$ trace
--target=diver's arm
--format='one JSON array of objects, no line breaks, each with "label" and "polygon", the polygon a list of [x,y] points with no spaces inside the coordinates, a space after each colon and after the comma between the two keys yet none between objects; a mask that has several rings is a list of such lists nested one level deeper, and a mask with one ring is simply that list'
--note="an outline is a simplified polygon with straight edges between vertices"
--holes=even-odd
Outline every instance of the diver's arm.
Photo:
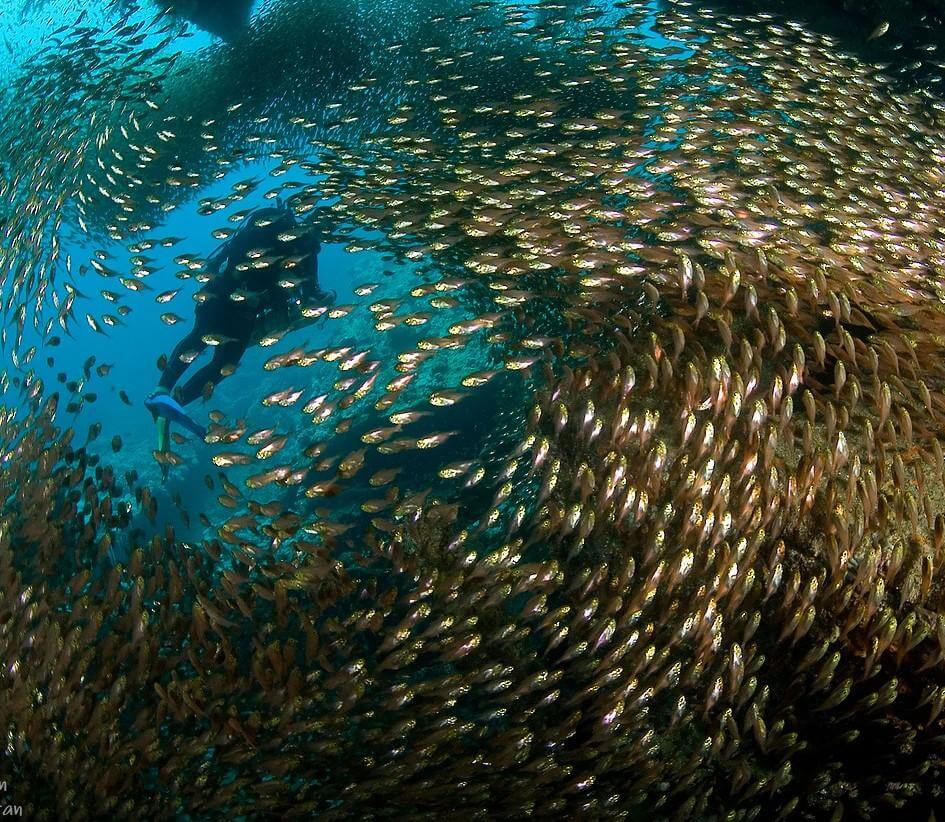
[{"label": "diver's arm", "polygon": [[[336,295],[334,291],[327,292],[322,290],[318,281],[318,256],[321,246],[317,236],[313,234],[308,238],[311,244],[308,250],[308,256],[305,262],[305,273],[300,284],[294,289],[295,293],[290,296],[288,306],[290,317],[287,327],[291,330],[297,330],[311,325],[327,313],[328,309],[335,303]],[[324,306],[326,311],[316,311]]]},{"label": "diver's arm", "polygon": [[256,315],[255,332],[257,338],[262,338],[268,335],[292,329],[292,316],[288,309],[288,305],[284,303],[270,303]]},{"label": "diver's arm", "polygon": [[288,330],[293,331],[310,326],[323,317],[335,302],[336,296],[334,291],[326,292],[319,290],[315,294],[304,301],[300,300],[290,304],[290,318],[287,324]]}]

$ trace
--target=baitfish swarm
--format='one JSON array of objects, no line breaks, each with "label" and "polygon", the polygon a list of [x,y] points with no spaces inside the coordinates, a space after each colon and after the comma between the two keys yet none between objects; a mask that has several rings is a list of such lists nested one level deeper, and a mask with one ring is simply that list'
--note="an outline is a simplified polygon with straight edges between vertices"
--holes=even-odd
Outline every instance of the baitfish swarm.
[{"label": "baitfish swarm", "polygon": [[[182,56],[122,43],[140,31],[70,33],[69,50],[38,57],[7,122],[5,197],[16,206],[4,229],[3,284],[12,366],[5,375],[0,478],[0,767],[36,819],[310,816],[322,818],[666,818],[877,818],[925,812],[941,803],[945,681],[943,430],[945,407],[942,204],[945,107],[925,94],[893,93],[887,74],[846,54],[837,42],[773,15],[724,16],[679,0],[656,12],[635,1],[610,6],[454,4],[399,39],[377,30],[378,66],[397,53],[398,70],[300,61],[299,76],[336,78],[323,85],[262,78],[244,103],[181,92]],[[67,417],[97,399],[86,387],[109,376],[103,364],[52,391],[29,366],[78,324],[104,335],[135,311],[139,324],[192,280],[208,281],[204,256],[157,232],[161,219],[210,182],[261,157],[278,160],[271,176],[302,174],[270,190],[329,240],[411,266],[409,279],[357,283],[352,303],[305,307],[335,342],[313,347],[273,333],[262,369],[229,377],[256,392],[244,417],[210,411],[203,496],[176,500],[188,534],[166,518],[151,465],[119,463],[120,436],[101,449],[97,421],[82,438]],[[224,240],[251,211],[255,176],[196,206],[215,238]],[[259,24],[335,27],[355,24],[293,2]],[[119,315],[85,312],[73,266],[108,285]],[[58,237],[66,231],[128,248],[64,262]],[[150,287],[160,277],[147,251],[174,246],[181,288]],[[185,458],[172,450],[154,456],[179,471]],[[44,344],[27,346],[30,325]]]},{"label": "baitfish swarm", "polygon": [[[237,39],[247,28],[255,0],[167,0],[162,3],[155,3],[164,13],[182,21],[188,21],[200,28],[224,40],[231,41]],[[22,0],[19,15],[21,20],[29,14],[47,10],[48,0]],[[108,0],[106,7],[112,10],[116,9],[132,13],[138,10],[138,3],[124,0]]]}]

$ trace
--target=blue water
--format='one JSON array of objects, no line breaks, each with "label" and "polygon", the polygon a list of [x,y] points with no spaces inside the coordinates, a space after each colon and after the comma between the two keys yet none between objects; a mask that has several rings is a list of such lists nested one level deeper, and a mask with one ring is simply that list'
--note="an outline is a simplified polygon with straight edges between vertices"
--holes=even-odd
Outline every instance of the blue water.
[{"label": "blue water", "polygon": [[[57,324],[52,332],[64,340],[59,348],[42,350],[42,340],[27,326],[20,351],[39,345],[40,351],[27,366],[50,388],[68,394],[55,378],[61,371],[76,379],[90,354],[96,357],[91,377],[80,393],[95,392],[97,401],[85,403],[77,414],[60,413],[60,425],[72,425],[82,434],[92,423],[101,422],[103,433],[96,446],[123,470],[135,468],[147,484],[162,487],[159,493],[203,494],[202,474],[213,472],[211,447],[192,440],[176,449],[187,463],[172,470],[169,482],[159,486],[159,468],[150,455],[156,443],[154,425],[142,401],[156,385],[160,375],[155,362],[170,351],[192,324],[193,296],[200,286],[194,278],[180,279],[174,258],[182,254],[206,258],[220,243],[209,235],[214,228],[233,227],[228,214],[271,204],[262,194],[288,180],[310,185],[314,180],[294,167],[287,175],[269,176],[279,163],[272,159],[237,166],[219,180],[194,192],[191,199],[176,206],[150,231],[137,233],[120,244],[97,238],[92,242],[74,227],[62,233],[58,279],[67,279],[63,261],[72,256],[73,284],[84,296],[75,301],[67,336]],[[340,322],[323,318],[310,327],[291,333],[271,348],[254,347],[247,351],[236,374],[222,382],[209,402],[197,401],[190,410],[203,423],[211,409],[224,412],[230,424],[245,418],[249,432],[273,425],[298,444],[312,433],[309,421],[298,409],[315,394],[332,392],[324,381],[338,379],[338,372],[319,363],[306,371],[290,371],[291,380],[307,390],[295,409],[262,408],[266,375],[261,366],[275,354],[302,344],[307,349],[346,346],[370,350],[370,357],[384,360],[407,347],[405,341],[444,333],[450,323],[469,316],[461,309],[440,312],[435,320],[417,329],[399,328],[386,336],[375,333],[368,304],[404,293],[417,284],[444,275],[463,276],[464,270],[449,272],[393,261],[372,250],[345,254],[346,243],[325,242],[318,262],[321,287],[337,292],[337,304],[355,303],[357,308]],[[3,14],[0,35],[16,36],[17,47],[6,50],[8,83],[12,81],[30,53],[48,43],[48,36],[64,22],[82,15],[83,25],[107,28],[118,14],[91,3],[81,9],[49,0]],[[448,368],[433,371],[440,383],[419,378],[388,412],[402,410],[423,401],[431,388],[457,388],[459,380],[469,372],[495,366],[495,356],[474,341],[460,355],[450,354]],[[148,290],[133,294],[113,278],[101,277],[90,265],[84,274],[77,273],[83,262],[103,251],[106,265],[127,277],[132,270],[130,242],[157,241],[170,236],[185,238],[171,248],[153,247],[143,252],[154,272],[142,279]],[[248,196],[207,218],[197,215],[198,200],[230,195],[233,183],[255,177],[261,182]],[[216,39],[192,25],[181,22],[181,34],[166,48],[188,54],[214,45]],[[652,3],[653,13],[640,29],[645,41],[657,46],[684,46],[681,42],[667,40],[653,28],[658,3]],[[118,294],[133,311],[123,318],[101,293],[102,288]],[[159,292],[177,288],[181,291],[170,303],[159,304],[153,299]],[[285,372],[273,372],[268,390],[287,387]],[[372,294],[358,298],[353,289],[370,282],[380,284]],[[184,375],[182,382],[213,354],[209,347]],[[184,318],[172,327],[161,321],[160,314],[170,311]],[[120,327],[106,327],[99,319],[104,312],[120,318]],[[122,453],[112,458],[109,444],[116,435],[123,441]],[[148,19],[148,7],[126,18],[129,24]],[[92,330],[84,318],[87,313],[98,319],[103,335]],[[338,413],[320,428],[325,433],[346,415]],[[94,368],[106,363],[112,369],[106,377],[97,377]],[[256,17],[264,16],[274,3],[257,3]],[[122,389],[133,404],[130,408],[120,401],[118,392]],[[387,362],[381,385],[395,375]],[[684,59],[692,51],[683,47],[672,59]],[[156,41],[154,36],[141,43],[142,49]],[[371,238],[360,229],[352,237]],[[46,364],[48,354],[55,358],[52,367]],[[614,8],[614,19],[623,13]]]}]

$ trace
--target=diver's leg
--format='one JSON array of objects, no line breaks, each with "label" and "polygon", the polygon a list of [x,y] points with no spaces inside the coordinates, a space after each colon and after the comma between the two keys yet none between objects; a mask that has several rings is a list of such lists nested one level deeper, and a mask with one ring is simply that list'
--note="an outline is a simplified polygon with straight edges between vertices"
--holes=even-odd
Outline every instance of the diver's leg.
[{"label": "diver's leg", "polygon": [[210,362],[194,374],[181,389],[179,402],[185,406],[201,395],[208,383],[216,386],[223,378],[223,370],[225,366],[230,365],[235,367],[239,362],[248,345],[248,340],[232,340],[216,347]]},{"label": "diver's leg", "polygon": [[159,382],[160,388],[170,393],[174,386],[191,363],[182,361],[181,356],[186,353],[194,351],[201,353],[207,344],[201,339],[201,334],[195,321],[195,326],[178,344],[170,356]]}]

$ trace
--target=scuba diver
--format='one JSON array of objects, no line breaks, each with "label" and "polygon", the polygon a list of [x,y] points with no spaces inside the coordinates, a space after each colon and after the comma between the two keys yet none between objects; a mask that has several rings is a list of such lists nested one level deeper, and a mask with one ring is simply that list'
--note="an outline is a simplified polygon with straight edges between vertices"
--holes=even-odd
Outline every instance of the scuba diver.
[{"label": "scuba diver", "polygon": [[[304,326],[323,313],[335,300],[335,292],[323,292],[318,285],[317,256],[320,250],[320,242],[314,230],[298,224],[291,209],[282,205],[258,209],[249,214],[234,235],[207,259],[207,269],[212,277],[197,294],[194,327],[177,345],[168,359],[157,388],[144,402],[158,423],[158,451],[166,451],[169,422],[177,422],[202,438],[204,429],[190,418],[183,408],[200,396],[206,397],[225,376],[232,374],[249,344]],[[215,346],[212,358],[174,392],[174,387],[190,364],[209,345]]]}]

